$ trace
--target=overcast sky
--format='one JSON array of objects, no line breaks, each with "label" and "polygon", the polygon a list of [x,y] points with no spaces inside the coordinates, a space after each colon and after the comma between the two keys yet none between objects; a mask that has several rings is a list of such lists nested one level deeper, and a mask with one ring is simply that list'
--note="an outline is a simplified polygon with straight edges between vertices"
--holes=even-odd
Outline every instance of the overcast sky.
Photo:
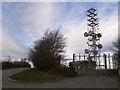
[{"label": "overcast sky", "polygon": [[20,59],[19,58],[27,57],[28,49],[30,47],[34,44],[34,40],[43,36],[43,34],[48,28],[55,29],[61,27],[61,32],[67,37],[67,41],[66,54],[65,52],[66,58],[72,58],[72,54],[75,53],[84,53],[84,49],[88,48],[87,47],[87,43],[86,45],[87,39],[83,35],[87,30],[87,20],[86,11],[91,8],[94,8],[98,10],[99,24],[99,30],[102,34],[101,42],[103,46],[102,52],[108,52],[112,46],[112,42],[116,40],[118,35],[118,3],[116,2],[65,2],[35,2],[37,3],[29,2],[3,2],[2,5],[2,49],[2,56],[6,58],[9,54],[12,58]]}]

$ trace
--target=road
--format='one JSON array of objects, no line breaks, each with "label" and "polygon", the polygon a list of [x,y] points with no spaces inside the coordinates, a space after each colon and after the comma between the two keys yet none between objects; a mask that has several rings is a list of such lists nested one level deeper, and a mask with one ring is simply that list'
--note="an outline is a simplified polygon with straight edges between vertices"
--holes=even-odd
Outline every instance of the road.
[{"label": "road", "polygon": [[99,75],[95,74],[81,75],[77,77],[72,78],[68,78],[58,81],[51,82],[41,83],[32,83],[28,82],[30,83],[23,82],[25,83],[21,82],[23,83],[11,81],[7,79],[8,77],[9,76],[15,73],[21,72],[22,71],[27,69],[25,68],[19,68],[15,69],[3,70],[2,77],[2,82],[3,80],[2,84],[3,88],[118,88],[118,82],[113,79],[109,77]]}]

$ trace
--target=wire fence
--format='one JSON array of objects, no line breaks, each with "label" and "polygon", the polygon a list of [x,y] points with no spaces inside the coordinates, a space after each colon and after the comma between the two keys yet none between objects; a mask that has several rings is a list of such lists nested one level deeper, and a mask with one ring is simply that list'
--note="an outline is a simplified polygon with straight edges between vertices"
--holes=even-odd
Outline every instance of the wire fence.
[{"label": "wire fence", "polygon": [[95,59],[91,60],[87,57],[89,56],[85,54],[73,54],[73,62],[68,63],[76,68],[74,69],[79,72],[80,71],[89,71],[96,72],[100,74],[109,75],[120,75],[120,71],[119,67],[120,67],[117,62],[117,59],[115,59],[113,54],[107,53],[109,54],[98,54]]}]

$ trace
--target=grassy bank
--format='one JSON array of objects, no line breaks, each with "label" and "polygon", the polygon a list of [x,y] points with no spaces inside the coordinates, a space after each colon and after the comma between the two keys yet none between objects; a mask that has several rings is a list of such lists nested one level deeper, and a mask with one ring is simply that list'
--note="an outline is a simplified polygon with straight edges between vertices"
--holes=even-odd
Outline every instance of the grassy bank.
[{"label": "grassy bank", "polygon": [[46,72],[40,71],[36,69],[28,69],[30,70],[26,70],[22,72],[15,74],[9,77],[9,78],[20,81],[34,82],[44,82],[58,80],[62,79],[65,77],[58,75],[53,75]]}]

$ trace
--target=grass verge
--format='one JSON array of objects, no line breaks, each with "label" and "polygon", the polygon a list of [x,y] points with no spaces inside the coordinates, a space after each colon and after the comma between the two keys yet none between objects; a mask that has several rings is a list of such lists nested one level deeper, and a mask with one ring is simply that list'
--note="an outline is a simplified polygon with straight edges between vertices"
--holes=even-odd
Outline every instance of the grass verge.
[{"label": "grass verge", "polygon": [[33,82],[44,82],[58,80],[62,79],[65,77],[58,75],[53,75],[46,72],[40,71],[36,69],[30,69],[26,70],[22,72],[15,74],[9,77],[10,78],[14,80],[20,81]]}]

